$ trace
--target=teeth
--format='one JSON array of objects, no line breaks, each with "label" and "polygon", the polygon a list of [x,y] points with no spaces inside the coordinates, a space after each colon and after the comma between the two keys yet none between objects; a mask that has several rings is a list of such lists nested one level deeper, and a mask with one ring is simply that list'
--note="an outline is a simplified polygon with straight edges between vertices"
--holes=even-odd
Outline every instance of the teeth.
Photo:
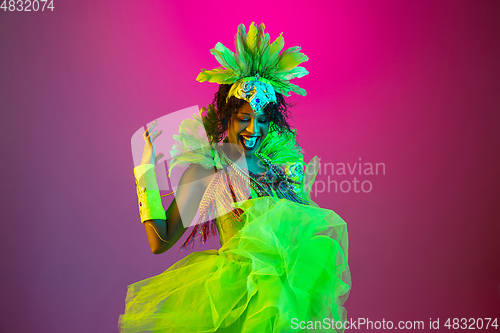
[{"label": "teeth", "polygon": [[256,143],[259,136],[242,136],[243,140],[244,146],[246,146],[246,148],[250,148],[250,149],[254,147]]}]

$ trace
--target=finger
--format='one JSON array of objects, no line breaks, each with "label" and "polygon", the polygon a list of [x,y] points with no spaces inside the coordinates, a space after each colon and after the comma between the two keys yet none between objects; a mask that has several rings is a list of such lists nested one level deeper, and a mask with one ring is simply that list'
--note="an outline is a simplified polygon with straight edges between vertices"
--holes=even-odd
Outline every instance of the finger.
[{"label": "finger", "polygon": [[160,153],[156,155],[155,160],[155,166],[159,160],[164,157],[164,154],[162,153]]},{"label": "finger", "polygon": [[157,120],[155,120],[150,127],[148,127],[144,134],[144,137],[148,137],[149,135],[157,124]]},{"label": "finger", "polygon": [[162,132],[160,129],[158,132],[157,130],[154,134],[153,132],[152,139],[153,141],[157,138],[162,134]]},{"label": "finger", "polygon": [[155,123],[147,129],[145,133],[146,138],[147,137],[152,133],[154,128],[156,125],[156,123]]},{"label": "finger", "polygon": [[146,141],[150,141],[148,142],[153,143],[154,139],[156,139],[156,138],[160,133],[161,135],[161,131],[155,131],[153,132],[146,137]]}]

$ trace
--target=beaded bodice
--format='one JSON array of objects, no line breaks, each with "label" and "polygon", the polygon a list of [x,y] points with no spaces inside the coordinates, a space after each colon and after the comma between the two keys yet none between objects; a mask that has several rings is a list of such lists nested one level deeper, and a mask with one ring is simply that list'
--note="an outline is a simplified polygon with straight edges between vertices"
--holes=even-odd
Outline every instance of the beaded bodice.
[{"label": "beaded bodice", "polygon": [[230,162],[218,170],[210,184],[207,188],[200,203],[198,223],[194,227],[190,235],[181,248],[190,250],[199,234],[203,243],[212,236],[220,235],[221,246],[242,227],[240,216],[241,212],[233,207],[233,203],[264,196],[271,196],[281,199],[287,199],[300,204],[308,204],[307,200],[301,191],[301,183],[303,179],[303,168],[298,164],[278,166],[266,161],[268,168],[266,172],[257,174],[241,169]]}]

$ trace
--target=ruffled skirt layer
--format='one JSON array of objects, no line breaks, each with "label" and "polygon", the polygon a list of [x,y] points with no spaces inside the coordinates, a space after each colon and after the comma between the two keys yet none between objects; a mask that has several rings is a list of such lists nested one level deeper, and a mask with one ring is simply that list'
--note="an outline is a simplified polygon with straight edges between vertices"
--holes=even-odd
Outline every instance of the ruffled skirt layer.
[{"label": "ruffled skirt layer", "polygon": [[350,274],[347,262],[347,231],[345,222],[333,211],[294,203],[284,199],[279,200],[271,197],[262,197],[234,204],[245,212],[241,216],[244,227],[220,249],[191,253],[161,274],[131,285],[128,289],[125,314],[120,317],[121,332],[259,332],[298,332],[314,324],[313,332],[332,332],[334,323],[347,319],[343,305],[350,291]]}]

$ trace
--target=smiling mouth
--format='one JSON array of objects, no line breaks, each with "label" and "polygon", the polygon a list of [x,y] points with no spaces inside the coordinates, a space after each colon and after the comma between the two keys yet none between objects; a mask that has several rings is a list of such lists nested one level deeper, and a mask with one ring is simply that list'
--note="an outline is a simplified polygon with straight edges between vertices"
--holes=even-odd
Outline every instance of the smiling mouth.
[{"label": "smiling mouth", "polygon": [[240,140],[244,149],[249,150],[253,150],[257,145],[258,139],[259,141],[260,136],[252,136],[240,135]]}]

